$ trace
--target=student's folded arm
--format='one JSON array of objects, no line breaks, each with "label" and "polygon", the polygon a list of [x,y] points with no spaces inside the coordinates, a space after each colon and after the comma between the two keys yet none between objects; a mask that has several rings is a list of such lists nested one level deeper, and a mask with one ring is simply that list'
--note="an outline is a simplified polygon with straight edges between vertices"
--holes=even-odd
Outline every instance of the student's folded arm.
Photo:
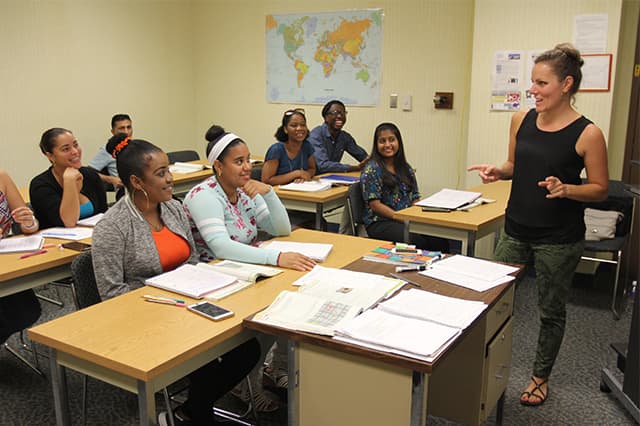
[{"label": "student's folded arm", "polygon": [[101,298],[105,300],[128,292],[130,288],[128,284],[124,282],[124,262],[125,236],[111,222],[103,220],[96,225],[93,233],[92,244],[92,259],[96,281]]},{"label": "student's folded arm", "polygon": [[274,236],[284,236],[289,235],[291,231],[291,227],[287,211],[273,189],[267,193],[260,197],[255,197],[256,207],[256,216],[258,227],[263,230]]},{"label": "student's folded arm", "polygon": [[50,183],[42,181],[37,178],[31,181],[29,192],[30,202],[36,216],[42,225],[41,228],[54,226],[61,227],[65,226],[59,214],[59,210],[62,198],[56,190],[52,187]]},{"label": "student's folded arm", "polygon": [[216,257],[216,258],[232,260],[243,262],[276,265],[279,252],[275,250],[263,249],[232,240],[225,225],[223,205],[217,197],[203,190],[194,196],[185,200],[186,207],[201,236]]}]

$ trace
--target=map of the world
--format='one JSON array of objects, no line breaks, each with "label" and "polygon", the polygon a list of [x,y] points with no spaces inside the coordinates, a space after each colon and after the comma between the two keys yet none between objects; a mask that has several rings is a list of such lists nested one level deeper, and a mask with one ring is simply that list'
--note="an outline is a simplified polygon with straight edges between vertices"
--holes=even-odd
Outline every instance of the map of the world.
[{"label": "map of the world", "polygon": [[332,99],[339,99],[350,105],[374,106],[378,104],[381,72],[382,20],[383,16],[383,9],[331,12],[326,13],[267,15],[266,22],[266,96],[269,103],[323,104]]}]

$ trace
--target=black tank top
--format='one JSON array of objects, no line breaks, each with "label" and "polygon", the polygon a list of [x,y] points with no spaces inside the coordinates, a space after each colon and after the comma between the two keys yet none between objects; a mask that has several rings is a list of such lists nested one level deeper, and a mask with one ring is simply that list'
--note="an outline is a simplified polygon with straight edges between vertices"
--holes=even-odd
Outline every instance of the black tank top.
[{"label": "black tank top", "polygon": [[536,121],[538,113],[532,108],[526,115],[517,133],[511,193],[506,212],[505,230],[509,235],[525,241],[544,243],[567,243],[581,241],[585,234],[583,203],[565,198],[547,199],[548,190],[537,185],[548,176],[555,176],[564,183],[581,185],[580,173],[584,167],[584,159],[577,154],[575,146],[579,137],[591,121],[582,116],[564,128],[553,132],[541,131],[537,126]]}]

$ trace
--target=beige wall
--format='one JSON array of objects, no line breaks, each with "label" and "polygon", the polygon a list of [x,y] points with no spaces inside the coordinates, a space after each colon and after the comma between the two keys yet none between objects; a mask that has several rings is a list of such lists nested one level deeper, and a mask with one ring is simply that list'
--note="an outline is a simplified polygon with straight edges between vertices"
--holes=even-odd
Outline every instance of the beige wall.
[{"label": "beige wall", "polygon": [[0,96],[2,112],[0,118],[2,156],[0,167],[8,170],[19,186],[26,186],[32,177],[46,168],[48,163],[37,147],[42,132],[49,127],[66,127],[74,132],[83,148],[83,162],[87,163],[110,135],[110,118],[116,112],[129,112],[133,117],[135,134],[165,147],[193,144],[194,110],[193,58],[190,2],[181,2],[92,0],[88,1],[52,1],[0,0],[0,49],[3,59],[0,68]]},{"label": "beige wall", "polygon": [[[612,120],[612,108],[617,86],[616,71],[620,59],[618,50],[622,4],[622,0],[577,0],[573,1],[539,0],[534,2],[526,0],[476,0],[475,15],[474,47],[472,63],[468,152],[467,164],[484,163],[503,164],[507,155],[509,121],[512,114],[508,112],[489,112],[491,63],[495,50],[521,50],[548,49],[560,42],[573,40],[574,15],[579,14],[608,13],[608,53],[614,53],[611,88],[611,92],[577,93],[576,108],[593,121],[603,130],[611,151],[610,166],[614,178],[617,171],[622,160],[618,152],[624,151],[624,141],[619,132],[622,126],[626,126],[626,114],[620,104],[616,121]],[[467,183],[471,186],[480,182],[475,173],[468,176]],[[496,25],[496,16],[503,22],[518,25]],[[512,28],[518,28],[516,33],[507,33]]]},{"label": "beige wall", "polygon": [[[417,168],[420,188],[426,194],[442,187],[464,187],[478,182],[463,170],[473,162],[502,162],[506,155],[509,113],[488,112],[491,60],[494,50],[546,48],[571,37],[575,13],[609,13],[609,47],[614,56],[614,67],[631,63],[638,4],[637,0],[574,0],[570,2],[515,0],[354,0],[347,4],[342,1],[240,0],[88,0],[50,1],[0,0],[0,49],[5,59],[0,67],[0,87],[3,160],[0,167],[8,169],[19,185],[27,185],[30,178],[48,166],[36,145],[43,130],[56,125],[72,129],[83,145],[85,164],[108,136],[109,119],[114,112],[132,113],[136,135],[150,140],[166,149],[195,149],[203,156],[205,130],[215,122],[244,137],[255,155],[264,155],[284,110],[294,105],[265,103],[265,52],[264,21],[267,14],[332,11],[350,8],[380,8],[384,9],[381,103],[377,108],[351,107],[346,129],[369,151],[374,127],[382,121],[394,121],[401,128],[410,162]],[[623,150],[630,76],[615,68],[614,92],[579,95],[577,107],[604,129],[608,137],[613,177],[618,172]],[[455,92],[454,110],[434,110],[432,102],[434,91]],[[413,112],[387,108],[390,93],[413,95]],[[321,124],[320,106],[305,106],[310,127]],[[496,25],[496,15],[500,21],[519,25]],[[517,28],[517,33],[505,33],[505,28]]]},{"label": "beige wall", "polygon": [[[195,7],[196,97],[196,125],[202,145],[199,151],[203,152],[205,143],[202,135],[213,122],[219,124],[245,138],[254,154],[263,155],[274,140],[273,135],[285,110],[298,105],[267,104],[265,94],[265,15],[270,14],[333,11],[349,8],[380,8],[384,9],[383,28],[383,59],[381,103],[378,107],[348,107],[348,121],[345,127],[368,152],[371,148],[374,127],[384,121],[393,121],[400,127],[410,163],[418,169],[418,179],[423,194],[445,186],[457,186],[465,149],[466,114],[473,16],[473,2],[469,0],[352,1],[347,4],[343,1],[275,1],[210,0],[197,2]],[[435,91],[451,91],[455,93],[454,110],[434,110],[432,98]],[[388,108],[390,93],[413,95],[413,110],[409,112]],[[322,124],[321,106],[305,106],[309,127]]]}]

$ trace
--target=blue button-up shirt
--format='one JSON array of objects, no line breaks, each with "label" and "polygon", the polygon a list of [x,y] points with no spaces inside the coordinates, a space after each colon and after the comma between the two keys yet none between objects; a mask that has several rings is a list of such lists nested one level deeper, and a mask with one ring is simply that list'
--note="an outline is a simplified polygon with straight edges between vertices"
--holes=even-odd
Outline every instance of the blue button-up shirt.
[{"label": "blue button-up shirt", "polygon": [[368,154],[363,148],[356,144],[355,140],[348,132],[341,130],[338,135],[335,141],[332,138],[328,127],[326,123],[314,128],[310,133],[308,139],[314,147],[314,155],[318,171],[316,173],[339,172],[347,172],[351,165],[341,163],[342,157],[345,150],[353,157],[359,161],[364,160]]}]

